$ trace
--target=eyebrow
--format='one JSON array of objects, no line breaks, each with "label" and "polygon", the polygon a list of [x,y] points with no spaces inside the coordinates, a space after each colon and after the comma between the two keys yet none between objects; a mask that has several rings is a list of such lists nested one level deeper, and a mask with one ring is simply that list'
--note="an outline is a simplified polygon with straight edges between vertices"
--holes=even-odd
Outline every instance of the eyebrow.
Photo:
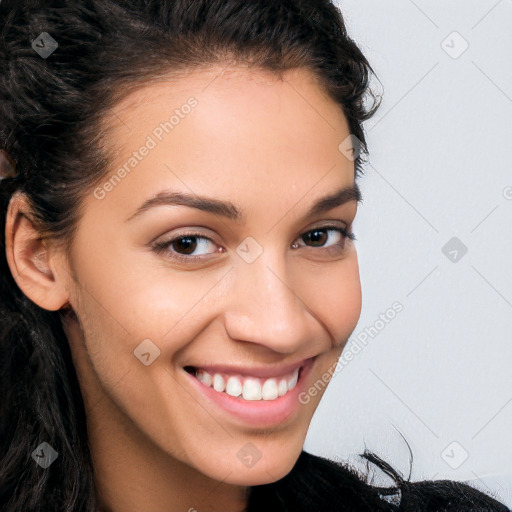
[{"label": "eyebrow", "polygon": [[[161,206],[185,206],[198,209],[239,223],[245,223],[245,218],[242,212],[236,205],[231,202],[218,200],[213,198],[169,190],[170,191],[163,191],[145,201],[125,222],[129,221],[154,207]],[[331,195],[319,199],[310,209],[305,215],[305,217],[315,216],[351,201],[362,202],[362,194],[356,182],[354,185],[343,188]]]}]

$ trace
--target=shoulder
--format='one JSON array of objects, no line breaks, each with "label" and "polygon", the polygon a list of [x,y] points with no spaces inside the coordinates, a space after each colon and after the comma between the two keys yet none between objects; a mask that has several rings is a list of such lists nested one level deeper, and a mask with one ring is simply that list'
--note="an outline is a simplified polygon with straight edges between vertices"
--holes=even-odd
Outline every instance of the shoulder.
[{"label": "shoulder", "polygon": [[365,511],[380,512],[428,512],[468,511],[477,512],[511,512],[508,508],[491,497],[463,483],[449,480],[410,482],[406,480],[386,462],[371,452],[365,451],[364,458],[391,477],[393,485],[389,487],[376,487],[367,482],[367,475],[361,474],[348,465],[302,451],[292,471],[278,482],[251,488],[251,494],[249,512],[254,510],[306,512]]},{"label": "shoulder", "polygon": [[402,486],[402,497],[400,511],[416,510],[421,511],[437,511],[441,512],[448,511],[495,512],[510,512],[509,508],[492,497],[474,488],[467,484],[461,482],[446,480],[434,480],[436,481],[405,482]]}]

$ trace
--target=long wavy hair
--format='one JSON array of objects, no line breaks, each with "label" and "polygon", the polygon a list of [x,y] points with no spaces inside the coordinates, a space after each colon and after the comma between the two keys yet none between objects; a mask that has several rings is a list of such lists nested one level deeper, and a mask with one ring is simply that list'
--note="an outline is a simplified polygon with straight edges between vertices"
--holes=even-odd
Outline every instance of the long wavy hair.
[{"label": "long wavy hair", "polygon": [[[47,311],[37,306],[20,291],[8,267],[5,250],[5,225],[7,206],[14,191],[25,193],[31,207],[30,218],[44,239],[61,240],[71,246],[83,208],[83,199],[107,176],[115,149],[109,143],[108,116],[111,109],[126,95],[153,82],[213,64],[242,63],[279,74],[291,68],[306,67],[345,114],[351,131],[362,144],[355,162],[356,178],[362,171],[362,157],[368,154],[362,123],[374,114],[381,100],[369,87],[373,70],[356,44],[348,36],[341,12],[330,0],[103,0],[4,0],[0,5],[0,147],[17,173],[0,181],[0,509],[4,512],[96,512],[98,507],[87,435],[85,410],[68,343],[62,325],[62,311]],[[279,482],[251,488],[248,510],[397,510],[385,494],[400,491],[414,510],[420,510],[413,485],[407,483],[378,457],[365,451],[365,457],[393,476],[396,486],[390,490],[373,487],[349,467],[303,452],[291,472]],[[34,462],[30,454],[43,442],[48,442],[60,454],[57,461],[44,470]],[[59,44],[51,55],[41,55],[33,45],[44,31]],[[453,499],[455,487],[438,483],[436,488]],[[485,496],[475,493],[470,502],[475,505]],[[469,488],[454,494],[468,498]]]}]

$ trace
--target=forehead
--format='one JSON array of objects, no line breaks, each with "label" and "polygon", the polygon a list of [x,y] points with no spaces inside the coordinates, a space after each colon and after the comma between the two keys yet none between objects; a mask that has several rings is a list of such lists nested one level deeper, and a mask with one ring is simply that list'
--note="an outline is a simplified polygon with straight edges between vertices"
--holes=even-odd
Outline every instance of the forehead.
[{"label": "forehead", "polygon": [[[128,126],[131,131],[130,119],[137,126],[143,127],[145,121],[150,122],[160,119],[167,119],[169,114],[181,108],[191,96],[198,101],[200,108],[196,109],[195,118],[198,111],[207,113],[207,117],[223,118],[227,121],[231,120],[240,125],[244,125],[244,117],[251,116],[262,122],[260,128],[280,127],[280,118],[286,121],[293,117],[296,121],[300,119],[304,122],[303,128],[311,127],[310,133],[327,130],[348,132],[349,126],[341,108],[325,91],[314,74],[310,70],[303,68],[294,68],[278,74],[269,70],[238,65],[224,66],[215,65],[173,75],[163,75],[145,85],[137,85],[135,89],[116,104],[106,117],[111,134],[115,137],[117,131]],[[294,126],[287,126],[288,131],[293,131]]]},{"label": "forehead", "polygon": [[[123,167],[123,178],[108,195],[109,201],[113,198],[126,216],[151,195],[171,189],[234,201],[245,206],[253,204],[260,218],[262,213],[275,217],[279,213],[275,206],[294,202],[309,190],[318,198],[354,182],[354,165],[337,148],[349,134],[349,128],[341,108],[329,98],[307,70],[297,69],[284,73],[282,79],[270,72],[233,68],[212,68],[149,84],[126,96],[112,111],[111,142],[116,149],[116,156],[109,173],[113,176]],[[143,158],[132,156],[146,146]],[[266,203],[268,211],[261,212],[262,198]],[[271,213],[268,207],[273,205],[275,210]]]}]

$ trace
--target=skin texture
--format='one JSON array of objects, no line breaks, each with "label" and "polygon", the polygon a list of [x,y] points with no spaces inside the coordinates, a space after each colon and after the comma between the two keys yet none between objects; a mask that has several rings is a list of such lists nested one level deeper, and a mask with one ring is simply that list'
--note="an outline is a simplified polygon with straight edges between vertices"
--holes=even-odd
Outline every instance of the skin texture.
[{"label": "skin texture", "polygon": [[[305,69],[286,71],[282,80],[267,72],[232,66],[197,70],[183,78],[146,86],[123,99],[111,119],[111,141],[119,150],[108,177],[142,146],[154,129],[193,95],[199,104],[101,200],[88,193],[69,261],[58,244],[42,243],[26,215],[27,206],[22,195],[14,195],[8,210],[6,233],[8,263],[21,290],[39,306],[54,311],[70,305],[75,313],[63,316],[85,404],[98,491],[102,512],[237,511],[244,509],[246,487],[276,481],[289,473],[301,451],[312,416],[325,390],[325,386],[277,427],[262,429],[234,419],[216,405],[200,400],[185,378],[183,366],[194,363],[252,366],[288,364],[317,355],[307,387],[320,380],[336,363],[347,340],[357,324],[361,309],[361,292],[356,247],[348,238],[343,249],[333,249],[344,237],[327,227],[319,243],[300,237],[329,220],[350,228],[358,209],[355,200],[314,217],[303,218],[315,201],[354,183],[354,163],[337,149],[351,132],[340,108],[326,95]],[[145,200],[166,188],[231,201],[241,208],[247,219],[245,225],[185,206],[159,206],[125,222]],[[200,239],[194,254],[205,259],[190,263],[176,262],[171,256],[188,254],[176,243],[159,254],[150,246],[195,231],[212,241]],[[134,356],[134,349],[147,338],[160,348],[160,355],[147,367]],[[235,250],[250,235],[264,250],[253,263],[247,263]],[[250,441],[263,455],[253,467],[245,466],[236,454]]]}]

